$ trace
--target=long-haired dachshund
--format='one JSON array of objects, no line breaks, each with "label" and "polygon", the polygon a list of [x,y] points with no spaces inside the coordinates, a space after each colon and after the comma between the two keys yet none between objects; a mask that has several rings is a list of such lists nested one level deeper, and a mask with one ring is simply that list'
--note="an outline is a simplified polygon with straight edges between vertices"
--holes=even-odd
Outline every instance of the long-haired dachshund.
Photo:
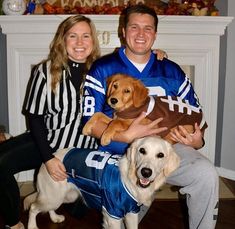
[{"label": "long-haired dachshund", "polygon": [[194,107],[190,105],[179,97],[171,96],[166,96],[154,97],[148,95],[148,90],[141,81],[124,74],[115,74],[107,79],[107,102],[115,111],[113,119],[100,112],[95,113],[83,128],[83,135],[90,135],[92,132],[92,128],[100,121],[108,124],[108,126],[102,135],[101,140],[101,145],[107,145],[112,140],[116,132],[120,132],[126,130],[135,118],[139,116],[143,111],[147,112],[147,117],[142,121],[146,124],[158,118],[162,117],[164,120],[159,123],[159,127],[167,127],[168,129],[159,135],[172,144],[176,143],[170,138],[170,132],[173,128],[177,128],[180,124],[182,126],[190,133],[194,133],[194,124],[196,123],[200,126],[201,130],[207,129],[207,124],[203,118],[203,114],[200,108]]}]

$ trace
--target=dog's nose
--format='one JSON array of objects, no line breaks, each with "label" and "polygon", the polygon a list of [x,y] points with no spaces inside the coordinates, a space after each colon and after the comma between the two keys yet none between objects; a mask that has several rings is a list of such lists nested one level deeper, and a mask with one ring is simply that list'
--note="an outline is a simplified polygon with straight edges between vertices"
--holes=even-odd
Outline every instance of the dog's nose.
[{"label": "dog's nose", "polygon": [[116,98],[111,98],[110,100],[111,104],[115,105],[118,101]]},{"label": "dog's nose", "polygon": [[145,178],[149,178],[152,174],[152,170],[148,168],[142,168],[141,171],[142,176]]}]

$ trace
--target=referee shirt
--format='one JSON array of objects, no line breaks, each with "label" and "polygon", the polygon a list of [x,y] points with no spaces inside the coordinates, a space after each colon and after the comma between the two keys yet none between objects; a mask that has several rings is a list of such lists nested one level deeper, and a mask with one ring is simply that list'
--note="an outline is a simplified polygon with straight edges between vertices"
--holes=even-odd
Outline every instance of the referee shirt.
[{"label": "referee shirt", "polygon": [[[81,127],[79,129],[81,114],[80,96],[81,98],[80,88],[82,84],[85,64],[76,63],[69,60],[68,64],[70,68],[62,70],[62,75],[60,83],[56,87],[55,94],[52,90],[51,85],[50,65],[50,61],[44,62],[35,67],[32,72],[28,91],[23,109],[29,114],[43,117],[47,134],[47,142],[44,143],[49,145],[53,152],[62,148],[73,147],[71,146],[82,148],[95,148],[96,146],[95,139],[88,136],[81,135]],[[49,159],[47,155],[43,155],[44,162]]]}]

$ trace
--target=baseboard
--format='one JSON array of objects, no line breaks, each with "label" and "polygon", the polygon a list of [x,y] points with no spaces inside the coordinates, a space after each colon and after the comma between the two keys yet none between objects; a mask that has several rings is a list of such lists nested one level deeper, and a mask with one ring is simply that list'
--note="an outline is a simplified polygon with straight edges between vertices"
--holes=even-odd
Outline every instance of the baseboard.
[{"label": "baseboard", "polygon": [[233,180],[235,181],[235,171],[227,169],[220,167],[216,167],[218,172],[220,176],[228,179]]}]

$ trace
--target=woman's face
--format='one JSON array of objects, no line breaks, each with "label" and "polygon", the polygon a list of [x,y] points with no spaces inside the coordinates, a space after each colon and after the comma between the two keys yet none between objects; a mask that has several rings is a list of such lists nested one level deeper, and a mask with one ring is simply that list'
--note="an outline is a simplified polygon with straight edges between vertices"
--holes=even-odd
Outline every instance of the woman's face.
[{"label": "woman's face", "polygon": [[91,33],[91,29],[88,23],[83,21],[77,23],[66,33],[65,38],[65,45],[69,60],[70,59],[73,61],[82,63],[86,62],[87,57],[90,55],[93,49],[93,41]]}]

